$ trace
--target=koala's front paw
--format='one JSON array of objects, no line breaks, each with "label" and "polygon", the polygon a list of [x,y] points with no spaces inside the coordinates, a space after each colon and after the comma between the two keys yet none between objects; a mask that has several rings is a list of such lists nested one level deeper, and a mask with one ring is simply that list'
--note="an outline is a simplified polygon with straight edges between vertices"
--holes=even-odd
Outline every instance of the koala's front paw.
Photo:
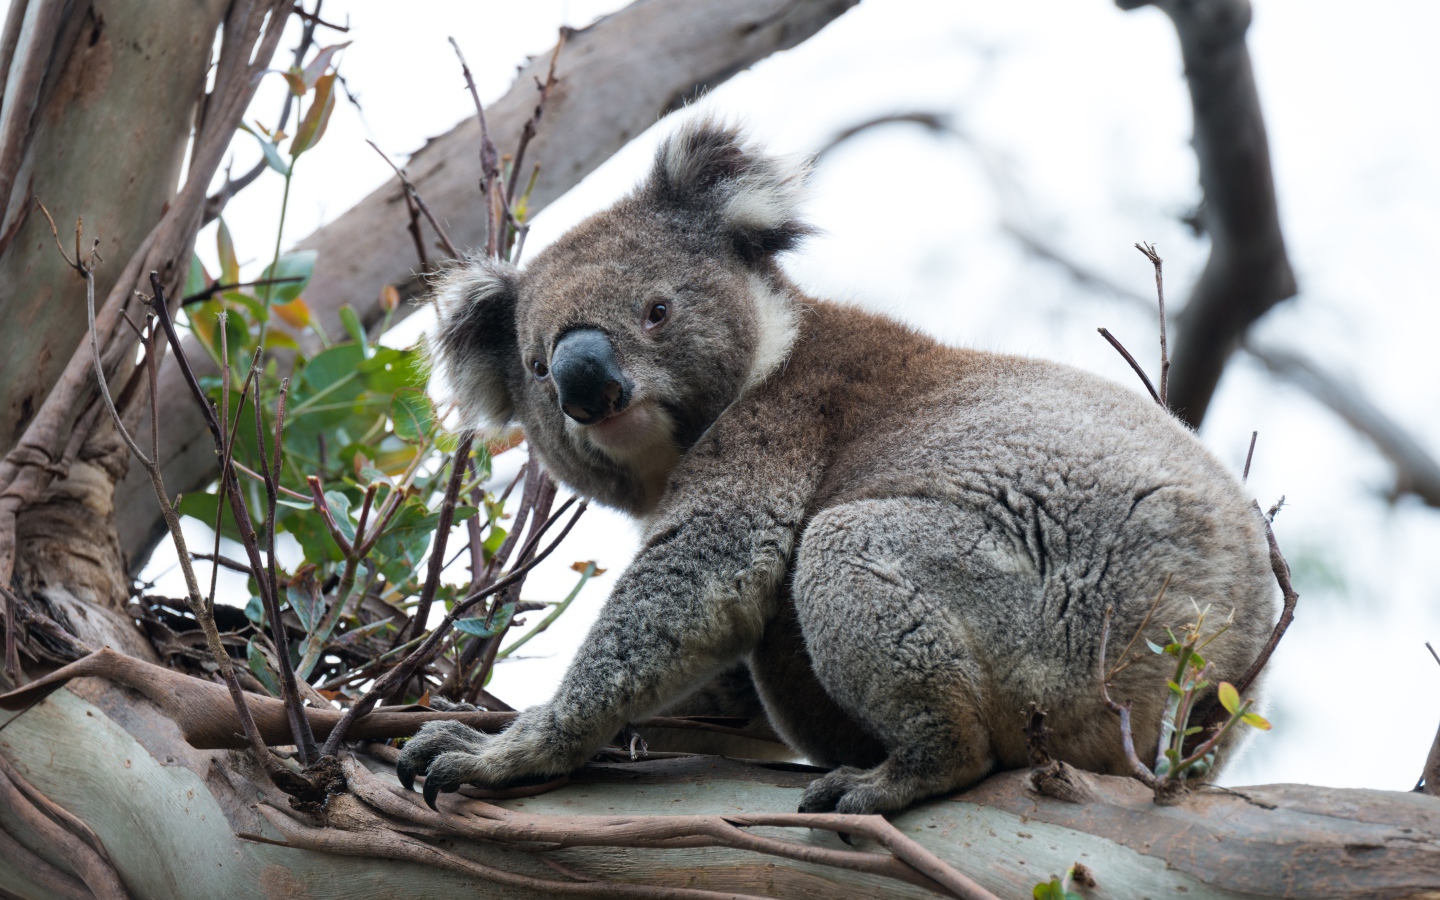
[{"label": "koala's front paw", "polygon": [[405,786],[412,789],[416,775],[425,774],[424,797],[433,809],[439,792],[455,792],[463,783],[489,788],[500,788],[524,779],[553,777],[573,770],[585,761],[584,747],[575,742],[566,742],[547,711],[538,708],[524,712],[501,735],[486,735],[454,721],[427,722],[406,745],[397,764],[397,775]]},{"label": "koala's front paw", "polygon": [[407,742],[397,763],[396,772],[401,784],[408,790],[413,790],[416,774],[426,775],[424,791],[426,801],[433,809],[435,798],[441,790],[454,791],[465,781],[463,760],[471,760],[471,768],[479,761],[478,756],[492,738],[462,723],[451,721],[432,721],[424,724],[414,737]]}]

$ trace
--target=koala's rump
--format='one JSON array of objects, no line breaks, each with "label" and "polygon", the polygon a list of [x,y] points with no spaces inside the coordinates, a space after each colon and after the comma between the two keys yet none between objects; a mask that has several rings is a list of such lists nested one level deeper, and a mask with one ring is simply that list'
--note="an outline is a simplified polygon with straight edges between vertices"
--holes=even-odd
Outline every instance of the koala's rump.
[{"label": "koala's rump", "polygon": [[[1070,367],[1030,360],[968,354],[941,385],[874,410],[872,434],[839,450],[797,555],[796,590],[820,595],[845,567],[864,567],[905,586],[894,591],[862,576],[827,605],[811,603],[805,638],[827,688],[861,717],[884,697],[861,684],[897,676],[878,672],[848,682],[842,673],[869,664],[847,658],[846,647],[894,643],[884,651],[903,659],[918,639],[942,642],[948,675],[979,708],[1000,765],[1023,764],[1022,709],[1032,700],[1051,710],[1057,753],[1075,764],[1104,771],[1121,767],[1113,722],[1100,704],[1097,671],[1101,622],[1111,607],[1110,665],[1135,632],[1167,577],[1171,583],[1144,636],[1161,641],[1165,625],[1179,629],[1207,605],[1212,629],[1234,613],[1231,629],[1209,649],[1218,679],[1235,679],[1252,661],[1274,624],[1276,591],[1258,516],[1236,481],[1189,432],[1145,398]],[[1165,694],[1166,662],[1147,651],[1117,678],[1114,694],[1136,703],[1137,742],[1151,748]],[[898,607],[876,619],[867,591]],[[909,618],[925,623],[890,633],[886,625]],[[813,597],[796,596],[804,619]]]}]

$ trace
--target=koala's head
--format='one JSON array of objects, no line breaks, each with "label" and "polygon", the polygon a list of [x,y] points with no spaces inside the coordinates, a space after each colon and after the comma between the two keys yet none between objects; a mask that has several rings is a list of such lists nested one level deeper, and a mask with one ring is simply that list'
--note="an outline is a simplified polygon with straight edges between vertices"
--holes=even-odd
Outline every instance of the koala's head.
[{"label": "koala's head", "polygon": [[749,149],[737,129],[701,119],[683,127],[660,147],[651,175],[629,196],[579,225],[520,270],[489,259],[472,259],[446,277],[436,292],[438,323],[431,342],[435,361],[469,425],[518,422],[547,467],[563,481],[602,502],[642,514],[654,506],[676,461],[742,393],[765,379],[788,355],[796,330],[790,290],[773,259],[809,232],[795,212],[806,171]]}]

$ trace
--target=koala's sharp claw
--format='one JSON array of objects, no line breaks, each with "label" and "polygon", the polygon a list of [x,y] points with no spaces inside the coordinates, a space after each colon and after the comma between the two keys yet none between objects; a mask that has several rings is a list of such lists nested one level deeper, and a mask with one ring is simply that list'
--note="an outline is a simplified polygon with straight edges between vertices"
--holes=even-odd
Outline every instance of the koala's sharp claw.
[{"label": "koala's sharp claw", "polygon": [[423,796],[426,803],[432,810],[438,811],[437,802],[437,798],[440,791],[440,786],[437,779],[427,777],[425,784],[423,786]]}]

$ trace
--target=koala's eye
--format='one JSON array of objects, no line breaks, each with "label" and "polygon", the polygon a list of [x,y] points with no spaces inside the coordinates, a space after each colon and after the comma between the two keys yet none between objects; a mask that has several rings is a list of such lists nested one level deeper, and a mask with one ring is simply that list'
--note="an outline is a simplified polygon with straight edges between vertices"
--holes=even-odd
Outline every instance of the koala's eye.
[{"label": "koala's eye", "polygon": [[536,378],[542,380],[549,376],[549,370],[547,365],[542,361],[537,359],[532,362],[532,370]]},{"label": "koala's eye", "polygon": [[644,327],[648,330],[653,328],[663,323],[666,319],[668,315],[668,305],[663,302],[655,302],[650,306],[645,319]]}]

